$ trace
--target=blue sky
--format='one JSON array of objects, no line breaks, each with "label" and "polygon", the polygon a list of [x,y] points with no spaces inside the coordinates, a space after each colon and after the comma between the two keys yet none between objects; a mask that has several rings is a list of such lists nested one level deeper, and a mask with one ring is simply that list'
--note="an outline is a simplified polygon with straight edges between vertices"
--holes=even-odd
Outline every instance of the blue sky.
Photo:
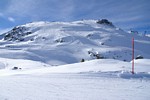
[{"label": "blue sky", "polygon": [[126,30],[133,29],[140,31],[148,31],[150,34],[150,0],[0,0],[0,31],[2,31],[14,26],[27,23],[29,22],[38,21],[72,21],[84,19],[99,19],[106,18],[113,22],[116,26],[120,27]]}]

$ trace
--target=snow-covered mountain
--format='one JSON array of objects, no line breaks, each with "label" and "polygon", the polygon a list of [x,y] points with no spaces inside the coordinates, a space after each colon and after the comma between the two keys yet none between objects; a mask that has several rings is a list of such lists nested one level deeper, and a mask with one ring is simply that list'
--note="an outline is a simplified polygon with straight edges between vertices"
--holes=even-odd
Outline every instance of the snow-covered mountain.
[{"label": "snow-covered mountain", "polygon": [[[104,20],[88,20],[69,22],[36,22],[30,23],[23,25],[17,26],[11,30],[7,32],[0,35],[0,89],[1,91],[0,96],[0,100],[69,100],[138,100],[149,100],[150,80],[150,38],[146,36],[140,36],[137,34],[128,33],[117,27],[107,20],[103,19]],[[131,61],[132,51],[131,40],[133,36],[135,39],[135,57],[142,58],[135,60],[135,70],[133,75],[131,72]],[[82,61],[82,63],[78,62]]]},{"label": "snow-covered mountain", "polygon": [[135,39],[135,56],[140,55],[141,55],[145,58],[150,58],[150,38],[146,37],[139,36],[135,34],[130,34],[126,32],[119,28],[115,27],[112,23],[107,20],[103,19],[105,20],[88,20],[69,22],[36,22],[30,23],[23,25],[17,26],[8,32],[1,35],[0,38],[1,39],[0,44],[1,53],[0,51],[0,57],[20,59],[24,59],[37,61],[41,61],[48,64],[54,65],[58,65],[74,63],[82,61],[80,60],[82,59],[86,60],[97,59],[116,59],[124,61],[131,61],[131,38],[134,37]]}]

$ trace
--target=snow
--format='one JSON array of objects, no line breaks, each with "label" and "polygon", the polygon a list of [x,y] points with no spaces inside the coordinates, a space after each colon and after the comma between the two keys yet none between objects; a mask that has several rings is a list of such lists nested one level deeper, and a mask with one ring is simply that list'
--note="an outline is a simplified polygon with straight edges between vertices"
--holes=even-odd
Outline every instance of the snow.
[{"label": "snow", "polygon": [[[98,24],[97,25],[96,20],[82,20],[84,21],[64,22],[37,22],[29,23],[24,25],[16,26],[18,27],[8,32],[1,35],[0,36],[1,37],[7,36],[7,34],[13,32],[13,30],[17,33],[12,36],[15,38],[8,38],[10,39],[4,41],[4,37],[0,42],[0,49],[6,51],[4,52],[0,52],[0,57],[8,58],[23,59],[38,61],[52,65],[61,65],[75,63],[79,62],[80,60],[84,58],[86,60],[92,60],[93,58],[88,53],[89,50],[92,50],[94,52],[98,52],[98,53],[106,58],[111,59],[123,60],[127,61],[131,61],[131,39],[134,35],[135,39],[135,56],[140,55],[141,55],[145,58],[149,59],[150,57],[149,53],[150,45],[149,47],[150,42],[150,38],[145,36],[140,36],[127,33],[124,31],[115,27],[104,25]],[[21,35],[19,34],[23,34],[23,36]],[[11,53],[11,55],[7,54]],[[18,56],[13,56],[16,55]]]},{"label": "snow", "polygon": [[[119,28],[105,25],[97,24],[95,20],[82,20],[84,21],[64,22],[38,22],[30,23],[23,25],[17,26],[15,30],[16,34],[14,34],[13,39],[9,38],[8,40],[3,39],[7,34],[13,32],[13,30],[9,32],[0,35],[0,100],[68,100],[148,100],[150,97],[149,93],[150,91],[150,45],[150,38],[145,36],[139,36],[135,34],[131,34],[127,33]],[[142,55],[145,59],[140,59],[134,60],[135,64],[135,72],[133,75],[131,72],[132,61],[131,60],[131,40],[133,36],[135,39],[135,56]],[[99,55],[102,59],[95,59],[98,58],[94,55]],[[82,58],[86,62],[80,62]],[[32,32],[29,35],[28,32]],[[14,69],[15,66],[18,69]],[[18,39],[23,39],[21,41]]]},{"label": "snow", "polygon": [[69,74],[49,74],[47,75],[39,75],[41,76],[27,75],[16,76],[6,77],[0,77],[0,81],[1,90],[0,99],[3,100],[50,100],[48,99],[55,100],[59,100],[57,99],[66,100],[71,100],[69,99],[76,100],[95,100],[99,99],[104,100],[122,100],[120,99],[126,100],[130,100],[128,99],[135,100],[148,100],[150,96],[149,93],[150,87],[149,83],[150,81],[148,80],[140,80],[134,79],[130,80],[114,78],[97,77],[89,75]]},{"label": "snow", "polygon": [[[88,61],[81,63],[70,64],[58,66],[50,66],[38,68],[39,62],[35,62],[29,61],[28,65],[20,63],[26,61],[27,64],[27,60],[19,60],[7,59],[7,66],[10,63],[14,66],[18,60],[17,66],[19,66],[23,69],[19,70],[11,70],[9,65],[6,69],[0,71],[0,88],[1,92],[0,96],[0,100],[46,100],[50,99],[55,100],[59,99],[64,100],[71,100],[69,99],[77,100],[75,99],[82,100],[95,100],[99,99],[106,100],[118,100],[122,99],[127,100],[131,99],[140,100],[146,100],[150,97],[149,93],[150,87],[149,82],[150,84],[150,63],[144,64],[144,60],[140,60],[136,61],[136,66],[135,75],[131,74],[131,62],[125,62],[117,60],[110,59],[104,60],[96,60]],[[150,61],[147,58],[146,61]],[[5,59],[1,59],[1,61],[3,60]]]}]

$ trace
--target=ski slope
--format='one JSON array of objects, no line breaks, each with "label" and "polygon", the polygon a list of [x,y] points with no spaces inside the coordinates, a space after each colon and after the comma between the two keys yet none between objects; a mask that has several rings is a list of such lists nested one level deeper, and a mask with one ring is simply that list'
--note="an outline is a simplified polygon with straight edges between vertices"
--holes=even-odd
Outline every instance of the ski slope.
[{"label": "ski slope", "polygon": [[[108,59],[110,60],[96,60],[88,61],[81,63],[72,64],[52,67],[43,67],[35,69],[13,70],[9,69],[0,71],[0,100],[50,100],[48,99],[55,100],[59,99],[64,100],[71,100],[69,99],[78,100],[95,100],[99,99],[104,100],[122,100],[120,99],[127,100],[148,100],[150,97],[149,93],[150,91],[150,64],[143,64],[146,60],[140,60],[136,61],[136,71],[134,75],[131,74],[131,67],[130,69],[131,64],[129,63],[116,60]],[[34,69],[36,65],[37,66],[35,62],[30,63]],[[27,67],[24,65],[25,69]]]},{"label": "ski slope", "polygon": [[55,100],[71,100],[69,99],[76,100],[98,100],[96,99],[105,100],[149,100],[150,96],[149,94],[150,86],[149,84],[150,82],[149,80],[137,79],[129,79],[131,80],[126,79],[114,78],[102,77],[94,76],[90,74],[85,75],[77,74],[48,74],[46,75],[39,75],[41,76],[35,75],[21,75],[5,77],[0,77],[0,86],[1,91],[0,98],[2,100],[50,100],[48,99]]},{"label": "ski slope", "polygon": [[[83,21],[65,22],[36,22],[28,23],[24,25],[20,25],[15,27],[11,30],[5,33],[0,33],[0,100],[149,100],[150,96],[149,94],[150,90],[150,38],[146,36],[140,36],[142,35],[128,33],[117,27],[113,25],[102,24],[98,24],[96,20],[81,20]],[[135,40],[135,57],[141,55],[145,59],[135,59],[135,72],[133,75],[131,72],[131,66],[132,64],[131,55],[132,57],[131,40],[133,36]],[[84,62],[80,61],[84,58]]]}]

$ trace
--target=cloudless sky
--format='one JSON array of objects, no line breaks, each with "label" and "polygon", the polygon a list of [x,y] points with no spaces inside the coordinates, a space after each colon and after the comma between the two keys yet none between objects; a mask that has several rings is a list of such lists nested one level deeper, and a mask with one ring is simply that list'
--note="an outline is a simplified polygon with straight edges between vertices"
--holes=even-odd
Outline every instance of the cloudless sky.
[{"label": "cloudless sky", "polygon": [[17,25],[24,24],[29,22],[38,21],[74,21],[84,19],[100,19],[105,18],[109,20],[119,27],[126,30],[132,29],[137,30],[142,32],[147,31],[150,33],[150,0],[0,0],[0,31]]}]

